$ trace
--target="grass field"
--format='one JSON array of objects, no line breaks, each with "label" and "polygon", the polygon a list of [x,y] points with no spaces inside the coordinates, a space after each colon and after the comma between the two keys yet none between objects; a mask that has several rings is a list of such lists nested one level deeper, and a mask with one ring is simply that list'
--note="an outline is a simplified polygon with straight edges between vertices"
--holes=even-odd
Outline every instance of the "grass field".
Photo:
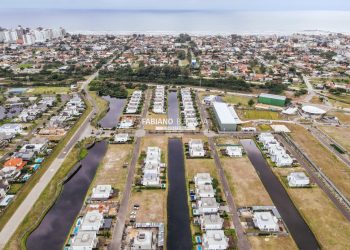
[{"label": "grass field", "polygon": [[[147,124],[144,125],[144,128],[147,130],[155,130],[156,127],[161,127],[168,126],[165,124],[163,125],[162,123],[165,121],[167,121],[167,114],[156,114],[148,110],[146,118]],[[149,124],[149,122],[154,121],[154,120],[159,124]]]},{"label": "grass field", "polygon": [[269,120],[277,120],[282,119],[281,115],[277,112],[265,110],[239,110],[239,112],[238,112],[242,120],[256,120],[260,119]]},{"label": "grass field", "polygon": [[229,95],[228,94],[223,97],[223,101],[227,102],[228,103],[238,105],[236,104],[241,104],[243,106],[249,106],[248,103],[250,99],[253,99],[255,104],[256,102],[257,104],[257,98],[247,97],[245,96]]},{"label": "grass field", "polygon": [[128,168],[123,168],[123,164],[130,162],[133,146],[132,144],[109,144],[107,151],[98,169],[94,179],[90,186],[90,190],[97,185],[107,185],[105,184],[111,185],[114,189],[118,190],[119,195],[118,195],[116,200],[122,200],[122,195],[124,190],[128,172]]},{"label": "grass field", "polygon": [[331,112],[327,114],[331,116],[336,116],[342,124],[345,124],[350,125],[350,113],[342,112]]},{"label": "grass field", "polygon": [[90,95],[94,100],[95,101],[98,108],[97,109],[98,111],[95,117],[92,122],[92,125],[96,126],[99,120],[101,120],[107,112],[109,104],[108,101],[104,100],[102,97],[98,96],[98,94],[94,91],[89,91]]},{"label": "grass field", "polygon": [[310,158],[316,165],[322,169],[322,170],[343,193],[346,197],[350,198],[350,169],[341,162],[340,162],[336,156],[332,154],[329,150],[324,147],[307,131],[303,127],[289,124],[288,126],[292,131],[291,135],[293,139]]},{"label": "grass field", "polygon": [[[309,188],[290,188],[286,187],[287,192],[315,235],[318,241],[321,245],[322,249],[346,249],[348,245],[348,237],[350,234],[350,224],[337,208],[336,208],[332,202],[320,188],[316,186]],[[294,169],[273,168],[273,170],[278,177],[282,178],[290,173],[290,172],[303,171],[301,167]],[[334,225],[338,225],[335,228]]]},{"label": "grass field", "polygon": [[136,219],[137,222],[161,222],[165,223],[167,216],[166,217],[167,211],[166,212],[167,207],[166,202],[167,193],[163,190],[145,190],[145,189],[139,192],[135,191],[132,192],[128,207],[129,215],[132,210],[134,204],[139,204],[140,206],[139,210],[137,210]]},{"label": "grass field", "polygon": [[297,247],[294,242],[290,236],[286,237],[274,237],[276,236],[266,237],[251,236],[247,238],[251,244],[252,249],[263,250],[271,250],[275,249],[292,250],[297,249]]},{"label": "grass field", "polygon": [[40,94],[67,94],[70,90],[70,88],[68,87],[55,87],[41,86],[39,87],[34,87],[29,89],[26,93],[31,95]]},{"label": "grass field", "polygon": [[265,189],[262,183],[253,166],[249,160],[247,156],[239,158],[231,158],[223,155],[220,159],[230,186],[230,189],[234,197],[236,203],[238,207],[258,205],[274,205],[269,195]]},{"label": "grass field", "polygon": [[343,127],[325,126],[318,127],[333,139],[337,142],[348,151],[350,152],[350,128]]}]

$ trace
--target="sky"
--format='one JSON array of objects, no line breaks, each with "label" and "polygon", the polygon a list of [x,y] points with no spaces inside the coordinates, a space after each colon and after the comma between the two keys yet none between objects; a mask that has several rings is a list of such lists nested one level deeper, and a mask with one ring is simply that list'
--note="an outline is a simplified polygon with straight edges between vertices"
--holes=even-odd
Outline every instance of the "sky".
[{"label": "sky", "polygon": [[0,8],[32,8],[55,9],[117,9],[140,10],[148,9],[153,10],[159,9],[164,10],[247,10],[255,11],[262,10],[343,10],[350,10],[350,0],[0,0]]}]

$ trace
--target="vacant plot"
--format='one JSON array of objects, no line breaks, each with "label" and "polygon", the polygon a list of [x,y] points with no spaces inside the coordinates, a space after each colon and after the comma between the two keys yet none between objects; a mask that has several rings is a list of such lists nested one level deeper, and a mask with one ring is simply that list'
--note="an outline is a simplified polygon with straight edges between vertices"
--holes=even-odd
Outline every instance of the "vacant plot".
[{"label": "vacant plot", "polygon": [[[168,125],[167,122],[167,114],[156,114],[150,111],[148,111],[147,115],[145,120],[144,127],[146,130],[155,130],[156,127],[163,127]],[[169,125],[171,125],[170,123]]]},{"label": "vacant plot", "polygon": [[324,148],[317,139],[310,134],[307,130],[300,126],[294,125],[289,124],[288,126],[292,131],[291,135],[294,140],[310,158],[316,165],[322,169],[322,170],[343,193],[345,196],[350,197],[350,169],[346,165],[339,161],[337,157],[331,153],[328,149]]},{"label": "vacant plot", "polygon": [[231,158],[224,156],[220,159],[229,183],[231,191],[234,197],[236,203],[238,207],[260,205],[274,205],[269,195],[265,189],[262,183],[253,166],[247,156],[239,158]]},{"label": "vacant plot", "polygon": [[321,130],[322,130],[337,142],[348,151],[350,151],[350,128],[339,127],[327,126],[320,126]]},{"label": "vacant plot", "polygon": [[128,210],[130,215],[133,208],[134,204],[140,205],[140,207],[136,214],[136,221],[141,223],[144,222],[166,222],[166,211],[167,207],[166,202],[167,193],[163,190],[143,190],[141,191],[133,191],[131,195],[131,200],[130,198]]},{"label": "vacant plot", "polygon": [[106,184],[110,185],[119,191],[118,200],[120,200],[124,190],[127,177],[128,169],[123,167],[124,164],[129,162],[131,158],[132,150],[132,145],[110,144],[107,151],[105,156],[102,161],[98,169],[92,185],[90,186],[91,188],[97,185],[101,185]]},{"label": "vacant plot", "polygon": [[255,102],[253,103],[257,103],[257,98],[248,97],[244,96],[230,95],[225,95],[222,100],[228,103],[237,105],[239,104],[243,106],[249,106],[248,102],[252,99]]},{"label": "vacant plot", "polygon": [[[316,186],[309,188],[286,188],[289,195],[307,223],[315,235],[318,241],[323,249],[346,249],[348,245],[348,237],[350,234],[350,224],[337,208],[336,208],[332,202],[320,188]],[[288,169],[274,168],[273,171],[281,178],[288,175],[288,173],[302,170],[301,168],[293,169]],[[338,225],[335,228],[334,225]]]},{"label": "vacant plot", "polygon": [[251,244],[253,250],[254,249],[264,250],[279,249],[290,250],[297,249],[297,247],[294,242],[290,236],[286,237],[277,237],[273,236],[269,237],[264,237],[250,236],[248,238]]},{"label": "vacant plot", "polygon": [[42,86],[38,87],[30,88],[27,92],[27,93],[32,95],[33,94],[66,94],[70,91],[69,87],[55,87]]},{"label": "vacant plot", "polygon": [[331,112],[327,114],[331,116],[336,116],[339,120],[341,123],[350,125],[350,113],[343,112],[339,112],[333,111],[335,112]]},{"label": "vacant plot", "polygon": [[260,119],[267,120],[277,120],[282,119],[280,113],[272,111],[264,110],[239,110],[239,114],[241,119],[246,120],[256,120]]}]

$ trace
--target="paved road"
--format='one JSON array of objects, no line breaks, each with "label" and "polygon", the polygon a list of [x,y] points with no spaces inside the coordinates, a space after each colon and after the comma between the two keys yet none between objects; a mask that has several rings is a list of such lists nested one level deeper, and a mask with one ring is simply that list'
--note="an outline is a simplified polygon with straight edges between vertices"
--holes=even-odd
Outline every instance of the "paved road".
[{"label": "paved road", "polygon": [[305,99],[304,101],[306,102],[310,102],[311,100],[316,94],[313,87],[308,78],[304,75],[302,75],[302,77],[308,89],[308,94]]},{"label": "paved road", "polygon": [[[28,195],[20,205],[4,227],[0,233],[0,249],[2,249],[10,239],[16,230],[33,206],[43,191],[60,168],[64,161],[66,157],[72,149],[78,140],[80,136],[85,130],[88,127],[90,119],[93,115],[93,113],[96,109],[94,101],[92,102],[93,106],[93,111],[91,111],[82,124],[77,130],[71,138],[66,145],[61,151],[56,159],[52,163],[48,168],[41,178]],[[82,85],[82,89],[86,90],[88,85],[99,73],[95,73]],[[91,100],[91,96],[87,95],[88,100]]]},{"label": "paved road", "polygon": [[[118,250],[122,248],[122,240],[125,224],[127,218],[128,212],[128,206],[131,194],[132,188],[136,167],[137,162],[139,154],[141,141],[141,137],[136,136],[141,134],[141,136],[145,134],[143,130],[143,126],[142,123],[140,128],[135,135],[136,139],[132,156],[132,159],[129,167],[127,179],[122,199],[120,205],[117,217],[117,221],[112,234],[112,240],[107,249],[114,250]],[[151,95],[150,91],[147,91],[142,114],[142,118],[145,118],[149,107],[150,99]]]}]

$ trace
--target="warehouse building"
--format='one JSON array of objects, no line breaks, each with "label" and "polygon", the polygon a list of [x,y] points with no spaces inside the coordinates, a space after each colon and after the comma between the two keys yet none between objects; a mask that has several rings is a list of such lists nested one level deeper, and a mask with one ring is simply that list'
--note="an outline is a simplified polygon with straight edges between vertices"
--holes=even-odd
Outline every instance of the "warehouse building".
[{"label": "warehouse building", "polygon": [[216,119],[219,127],[218,129],[221,131],[236,131],[237,129],[237,125],[242,123],[241,122],[241,121],[233,108],[234,107],[229,106],[225,103],[221,102],[214,102],[213,104],[213,108]]},{"label": "warehouse building", "polygon": [[276,106],[281,106],[281,107],[285,106],[286,102],[286,97],[284,96],[270,94],[266,94],[262,93],[264,94],[260,94],[258,98],[258,102],[264,104]]}]

